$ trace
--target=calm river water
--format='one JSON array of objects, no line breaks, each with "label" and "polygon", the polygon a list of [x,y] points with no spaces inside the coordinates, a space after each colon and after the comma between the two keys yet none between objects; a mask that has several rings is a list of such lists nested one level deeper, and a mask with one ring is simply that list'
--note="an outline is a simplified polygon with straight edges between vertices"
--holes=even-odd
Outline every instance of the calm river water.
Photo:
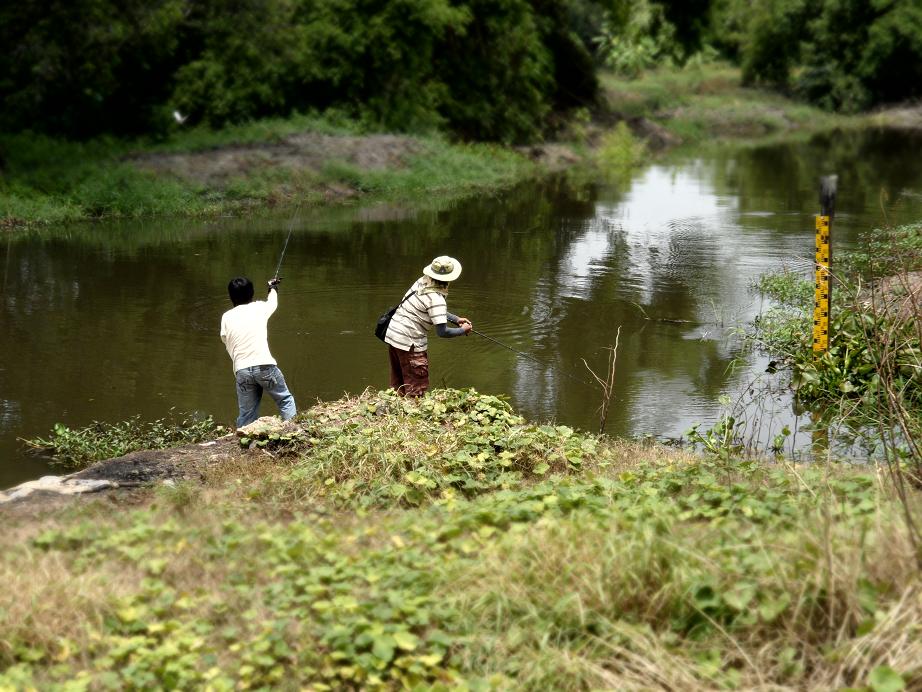
[{"label": "calm river water", "polygon": [[[762,307],[749,286],[763,273],[787,265],[810,274],[819,174],[839,174],[839,202],[833,228],[834,248],[850,247],[863,230],[922,219],[922,135],[872,130],[817,137],[808,142],[725,148],[674,156],[637,170],[629,180],[588,182],[562,179],[457,202],[304,211],[297,220],[284,263],[280,308],[270,322],[270,345],[302,409],[315,401],[387,386],[387,350],[371,333],[377,315],[396,301],[434,255],[449,254],[461,259],[465,271],[448,296],[449,310],[472,318],[475,328],[543,362],[527,360],[478,336],[430,342],[433,386],[473,387],[484,392],[506,394],[526,416],[596,430],[599,393],[575,380],[588,377],[581,358],[601,373],[620,326],[615,395],[606,430],[613,435],[678,437],[693,423],[711,424],[721,413],[721,395],[734,396],[765,368],[765,358],[740,352],[729,331],[751,319]],[[240,220],[164,220],[86,225],[7,237],[0,247],[2,303],[0,318],[0,488],[50,472],[47,461],[25,453],[17,438],[47,434],[57,421],[75,427],[139,415],[148,420],[168,415],[171,409],[209,413],[229,424],[236,415],[231,363],[217,334],[229,277],[245,273],[260,285],[273,273],[291,218],[275,216]],[[788,400],[769,416],[796,423]],[[276,412],[268,400],[262,412]]]}]

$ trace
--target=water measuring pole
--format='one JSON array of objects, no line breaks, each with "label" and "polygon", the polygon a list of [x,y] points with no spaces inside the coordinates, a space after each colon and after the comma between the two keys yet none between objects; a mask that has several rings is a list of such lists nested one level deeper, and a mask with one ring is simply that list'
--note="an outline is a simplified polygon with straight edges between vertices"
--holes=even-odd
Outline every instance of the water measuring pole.
[{"label": "water measuring pole", "polygon": [[812,348],[815,361],[829,350],[829,331],[831,300],[831,244],[830,239],[831,221],[834,214],[837,189],[837,176],[831,175],[821,178],[820,200],[821,210],[815,221],[816,236],[815,243],[815,299],[813,325],[813,343]]}]

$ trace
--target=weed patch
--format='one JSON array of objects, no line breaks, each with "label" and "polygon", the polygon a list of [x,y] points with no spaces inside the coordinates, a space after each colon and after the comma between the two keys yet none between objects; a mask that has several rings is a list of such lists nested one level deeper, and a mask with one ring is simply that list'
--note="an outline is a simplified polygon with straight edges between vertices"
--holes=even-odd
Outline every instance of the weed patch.
[{"label": "weed patch", "polygon": [[[468,390],[434,390],[418,401],[376,391],[315,406],[296,417],[310,445],[279,460],[256,448],[210,470],[204,487],[163,488],[146,507],[115,513],[90,505],[57,520],[0,536],[0,574],[19,574],[0,598],[0,611],[15,615],[36,598],[70,609],[62,620],[53,607],[33,609],[30,616],[0,619],[0,687],[146,687],[244,689],[253,687],[364,688],[578,688],[845,687],[899,679],[909,687],[922,679],[918,572],[887,487],[871,472],[840,468],[761,465],[732,458],[698,458],[681,451],[618,442],[566,428],[527,422],[500,398]],[[101,595],[95,589],[109,579],[119,587]],[[84,590],[68,599],[70,584]],[[50,577],[29,579],[43,569]]]},{"label": "weed patch", "polygon": [[24,440],[25,444],[53,457],[53,463],[68,469],[84,468],[94,462],[121,456],[133,451],[144,449],[160,449],[209,440],[223,433],[224,429],[210,416],[202,418],[187,413],[144,423],[139,417],[116,423],[96,422],[82,428],[73,429],[59,423],[55,425],[49,437]]},{"label": "weed patch", "polygon": [[[882,392],[883,375],[911,411],[918,411],[922,405],[922,354],[919,331],[920,302],[911,292],[900,294],[901,288],[912,289],[911,282],[904,284],[898,279],[922,268],[922,228],[917,224],[898,228],[889,233],[877,230],[865,237],[865,251],[844,253],[837,261],[845,270],[836,273],[835,304],[830,319],[830,350],[819,359],[814,359],[812,351],[812,283],[788,272],[761,277],[757,290],[773,301],[773,306],[756,320],[754,336],[769,352],[782,357],[791,368],[793,385],[804,402],[836,403],[843,398],[860,399],[866,406],[875,407]],[[885,295],[881,294],[881,279],[895,274]]]}]

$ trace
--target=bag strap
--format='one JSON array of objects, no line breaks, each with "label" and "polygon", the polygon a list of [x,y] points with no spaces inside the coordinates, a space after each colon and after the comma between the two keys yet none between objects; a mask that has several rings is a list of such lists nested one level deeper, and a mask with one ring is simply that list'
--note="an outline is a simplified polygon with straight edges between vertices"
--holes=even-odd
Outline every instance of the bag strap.
[{"label": "bag strap", "polygon": [[396,307],[400,307],[405,301],[415,293],[415,290],[411,289],[398,304]]}]

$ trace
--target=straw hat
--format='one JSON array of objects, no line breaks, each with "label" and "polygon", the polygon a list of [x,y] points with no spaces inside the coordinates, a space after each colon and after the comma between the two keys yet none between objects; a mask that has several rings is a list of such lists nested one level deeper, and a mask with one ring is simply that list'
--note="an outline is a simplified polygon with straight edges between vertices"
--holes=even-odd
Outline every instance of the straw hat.
[{"label": "straw hat", "polygon": [[462,267],[458,260],[448,256],[439,256],[432,260],[431,264],[422,269],[424,274],[436,280],[448,282],[455,280],[461,275]]}]

